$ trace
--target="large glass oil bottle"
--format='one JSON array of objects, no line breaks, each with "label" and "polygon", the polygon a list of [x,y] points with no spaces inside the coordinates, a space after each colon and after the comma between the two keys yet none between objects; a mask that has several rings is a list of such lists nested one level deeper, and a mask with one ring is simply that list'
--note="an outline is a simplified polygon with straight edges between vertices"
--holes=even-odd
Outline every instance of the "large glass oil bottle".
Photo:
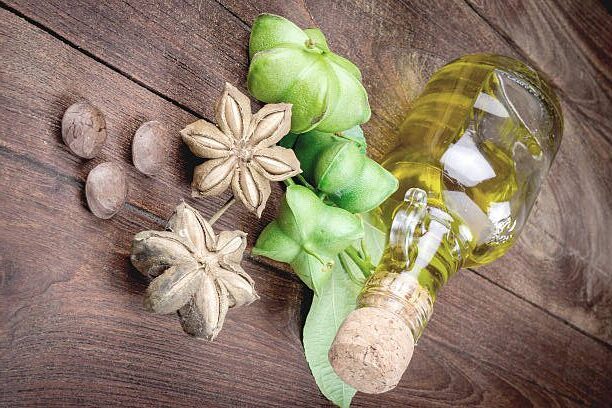
[{"label": "large glass oil bottle", "polygon": [[448,64],[433,75],[400,128],[400,144],[384,159],[383,166],[395,175],[401,184],[397,193],[385,202],[378,211],[389,230],[389,242],[378,268],[366,284],[358,300],[358,308],[345,320],[330,351],[330,360],[335,371],[348,383],[363,392],[383,392],[395,386],[409,363],[414,345],[428,321],[438,291],[459,268],[486,264],[502,256],[516,240],[528,216],[543,180],[558,149],[562,133],[562,116],[558,101],[548,83],[535,71],[517,60],[497,55],[480,54],[463,57]]}]

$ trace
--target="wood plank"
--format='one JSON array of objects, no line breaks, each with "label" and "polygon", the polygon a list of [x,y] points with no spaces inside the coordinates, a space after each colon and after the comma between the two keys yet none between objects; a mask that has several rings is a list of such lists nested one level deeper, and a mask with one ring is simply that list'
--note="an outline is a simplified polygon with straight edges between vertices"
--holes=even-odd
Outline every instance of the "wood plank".
[{"label": "wood plank", "polygon": [[[174,317],[146,314],[141,306],[145,282],[128,264],[129,240],[134,231],[162,226],[130,208],[109,221],[96,220],[82,205],[82,182],[4,148],[0,152],[3,165],[2,180],[2,201],[3,253],[20,253],[9,264],[3,275],[2,318],[7,331],[2,334],[2,403],[11,406],[60,406],[115,405],[144,406],[170,404],[174,406],[215,405],[312,406],[313,402],[322,403],[303,359],[300,344],[300,303],[306,301],[303,286],[284,275],[276,276],[247,260],[245,267],[254,278],[263,299],[240,313],[230,313],[225,329],[215,344],[198,341],[181,334]],[[397,389],[383,396],[358,395],[354,406],[400,406],[405,404],[423,406],[563,406],[604,403],[612,386],[607,371],[612,351],[556,321],[504,291],[470,274],[465,279],[455,280],[441,298],[441,306],[419,346],[412,367]],[[55,242],[62,242],[62,251],[53,250]]]},{"label": "wood plank", "polygon": [[[191,159],[174,152],[178,170],[147,182],[130,169],[130,205],[110,221],[97,220],[84,208],[82,183],[93,162],[80,163],[61,146],[58,126],[63,109],[79,97],[88,97],[106,113],[112,139],[102,155],[120,160],[129,168],[129,136],[143,120],[162,118],[171,129],[179,129],[192,116],[3,10],[0,31],[6,58],[1,77],[2,111],[0,221],[5,237],[1,254],[6,266],[2,271],[0,364],[3,378],[0,395],[4,405],[84,406],[89,405],[234,405],[310,406],[323,403],[304,361],[300,344],[301,310],[307,292],[293,276],[247,261],[245,266],[255,279],[263,299],[240,314],[233,313],[218,343],[201,343],[181,334],[174,318],[147,314],[140,307],[144,283],[129,266],[128,256],[130,236],[141,229],[158,228],[180,198],[187,196],[188,167]],[[605,404],[612,386],[606,372],[611,360],[611,349],[581,334],[498,287],[468,273],[461,279],[455,279],[440,299],[436,316],[421,343],[412,368],[397,390],[382,396],[357,396],[355,406],[404,405],[435,406],[477,405],[486,406]],[[198,204],[209,215],[219,202]],[[241,220],[227,220],[219,226],[240,226]],[[160,200],[172,196],[172,203]]]},{"label": "wood plank", "polygon": [[[612,259],[612,243],[608,231],[607,213],[612,206],[612,168],[609,164],[611,151],[604,137],[610,118],[602,119],[603,125],[594,125],[570,105],[575,101],[562,98],[566,127],[562,146],[527,226],[517,245],[501,260],[481,269],[478,273],[612,345],[612,274],[608,266]],[[315,21],[330,38],[332,46],[358,63],[362,69],[374,112],[373,119],[365,126],[369,136],[371,153],[378,157],[392,146],[395,138],[394,128],[401,122],[413,93],[401,83],[414,83],[420,69],[426,64],[424,77],[447,60],[463,54],[487,51],[523,58],[469,8],[451,5],[446,2],[427,2],[426,6],[416,1],[405,7],[391,2],[383,2],[374,6],[344,2],[327,5],[321,1],[306,2],[306,13],[295,12],[291,7],[251,1],[252,7],[244,7],[245,2],[227,0],[226,5],[231,8],[237,7],[243,20],[250,21],[263,10],[290,15],[305,26]],[[573,72],[569,56],[562,65],[536,64],[554,77],[556,72]],[[589,203],[589,211],[584,211],[584,203]],[[352,20],[360,23],[353,27]],[[382,137],[371,140],[380,133]],[[598,82],[591,81],[594,88]]]},{"label": "wood plank", "polygon": [[[142,120],[158,118],[175,130],[194,117],[4,10],[0,14],[0,34],[6,59],[2,69],[0,116],[4,130],[0,142],[0,227],[3,232],[0,309],[1,380],[0,401],[1,406],[100,406],[125,404],[135,406],[168,405],[187,406],[212,404],[216,406],[301,404],[304,400],[322,401],[301,351],[302,304],[310,294],[293,274],[271,269],[248,259],[244,266],[255,280],[261,300],[253,307],[229,315],[224,330],[215,343],[201,342],[183,334],[175,317],[151,315],[141,308],[145,282],[129,264],[130,241],[135,232],[151,228],[160,229],[179,199],[188,196],[187,181],[180,174],[190,162],[180,156],[173,141],[172,162],[181,164],[158,179],[143,179],[129,164],[129,137]],[[99,160],[83,162],[71,156],[61,144],[59,124],[63,110],[77,98],[88,98],[106,113],[110,139],[100,159],[114,159],[126,166],[131,186],[129,205],[110,221],[98,220],[86,208],[83,197],[85,173]],[[199,208],[210,215],[218,203],[199,201]]]},{"label": "wood plank", "polygon": [[130,406],[172,405],[189,406],[208,404],[218,406],[300,404],[304,399],[321,400],[300,349],[301,316],[300,305],[307,290],[289,274],[277,273],[247,260],[244,266],[254,279],[261,299],[256,306],[229,313],[224,329],[216,342],[210,343],[194,339],[182,333],[177,317],[148,314],[142,307],[142,298],[146,283],[129,264],[130,242],[134,232],[163,226],[142,212],[128,207],[110,221],[98,220],[87,211],[82,202],[83,184],[78,178],[58,173],[54,169],[5,148],[1,148],[2,171],[1,222],[3,233],[2,247],[3,259],[1,308],[2,312],[2,376],[0,402],[1,406],[105,406],[126,404]]},{"label": "wood plank", "polygon": [[[115,101],[122,96],[116,88],[101,87],[98,77],[98,64],[85,58],[82,66],[66,63],[70,68],[63,72],[53,73],[49,71],[55,57],[55,50],[33,49],[38,44],[28,44],[25,38],[17,37],[16,40],[23,49],[38,53],[38,57],[43,63],[28,67],[29,61],[7,60],[3,69],[4,75],[2,79],[5,90],[0,99],[6,114],[1,119],[6,127],[12,127],[15,131],[4,136],[4,142],[13,144],[15,151],[42,162],[49,162],[47,158],[60,155],[61,159],[48,164],[58,171],[75,174],[84,181],[90,170],[98,164],[107,160],[123,160],[127,168],[131,166],[131,140],[135,132],[144,121],[159,120],[167,126],[170,139],[169,160],[162,173],[154,178],[148,177],[136,171],[128,171],[131,190],[130,196],[136,206],[145,210],[163,215],[171,213],[177,202],[190,196],[190,185],[194,167],[202,161],[191,154],[180,138],[179,129],[199,118],[160,98],[151,98],[151,92],[125,79],[123,84],[130,84],[126,90],[131,96],[127,107],[118,105]],[[87,161],[72,155],[64,146],[59,132],[63,113],[68,106],[80,99],[87,99],[101,108],[106,117],[109,137],[100,155],[93,160]],[[279,183],[273,183],[273,192],[263,218],[259,221],[238,204],[232,209],[232,217],[222,217],[219,221],[220,227],[250,230],[249,245],[252,246],[258,234],[277,212],[277,205],[283,192]],[[30,118],[22,114],[29,111],[40,112],[53,118],[53,130],[46,133],[32,132]],[[209,217],[232,195],[229,191],[224,195],[203,200],[189,200],[193,205]],[[45,78],[53,86],[37,89],[30,82],[32,77]],[[206,98],[211,107],[222,92],[222,82],[214,95]],[[36,91],[36,97],[25,101],[21,96],[25,89]],[[32,133],[25,144],[22,135]],[[64,93],[58,94],[55,89],[63,89]],[[75,77],[83,78],[80,82],[74,80]]]},{"label": "wood plank", "polygon": [[[216,343],[200,342],[182,334],[174,317],[148,314],[141,307],[144,280],[129,265],[129,240],[135,231],[162,226],[141,212],[130,207],[108,222],[95,219],[82,205],[83,182],[2,147],[2,192],[2,202],[3,253],[20,253],[11,259],[3,273],[1,306],[3,326],[0,363],[3,368],[0,403],[7,406],[97,406],[118,405],[139,406],[186,406],[201,405],[310,406],[324,403],[306,367],[300,344],[300,304],[307,301],[303,286],[284,274],[277,275],[248,260],[244,268],[254,277],[262,299],[239,313],[230,313],[224,330]],[[512,407],[518,405],[563,406],[604,402],[611,383],[606,373],[612,351],[560,323],[504,291],[470,274],[467,279],[456,280],[444,294],[436,318],[420,343],[411,368],[397,389],[383,396],[358,395],[354,406],[455,406],[459,405]],[[481,294],[477,303],[471,298],[474,290]]]},{"label": "wood plank", "polygon": [[486,2],[467,0],[471,7],[496,31],[510,42],[522,56],[543,71],[551,75],[550,79],[557,89],[572,106],[576,108],[580,121],[587,122],[612,144],[612,124],[609,117],[612,110],[612,78],[610,50],[612,49],[612,19],[601,3],[593,0],[556,2],[548,0],[540,1],[524,1]]},{"label": "wood plank", "polygon": [[[483,271],[500,283],[572,322],[583,329],[609,342],[612,338],[612,292],[608,289],[612,284],[612,273],[609,267],[612,250],[607,213],[612,206],[610,153],[611,149],[612,74],[609,54],[612,47],[612,20],[601,4],[593,1],[583,2],[570,1],[562,2],[541,1],[481,2],[469,0],[469,4],[495,31],[508,40],[521,57],[537,68],[549,74],[554,87],[562,97],[567,134],[581,135],[580,140],[566,138],[558,161],[565,161],[568,166],[555,166],[549,183],[550,189],[543,192],[551,194],[562,218],[558,221],[546,216],[547,209],[538,204],[533,215],[550,225],[545,228],[537,224],[530,224],[521,238],[521,246],[537,249],[526,254],[516,248],[512,255],[523,257],[530,267],[524,277],[530,282],[519,282],[504,270],[498,270],[494,264]],[[588,207],[588,211],[575,212],[569,204],[591,187],[585,179],[596,180],[599,188],[588,201],[580,201],[575,207]],[[551,266],[564,273],[549,278],[547,284],[533,288],[534,277]],[[569,188],[559,189],[558,185],[566,185],[568,180],[573,180]],[[590,143],[581,146],[575,146],[583,142],[585,133]],[[588,168],[593,158],[599,158],[593,167]],[[576,231],[580,231],[581,239],[576,239]],[[573,149],[567,150],[568,143],[572,144]]]},{"label": "wood plank", "polygon": [[[365,127],[370,143],[370,153],[377,159],[390,149],[396,139],[395,128],[401,121],[415,92],[415,74],[422,69],[425,77],[444,62],[463,54],[486,51],[521,57],[516,48],[511,46],[466,4],[435,1],[403,3],[399,2],[272,2],[223,0],[221,5],[211,1],[165,2],[142,7],[136,2],[67,2],[56,0],[42,3],[27,0],[8,2],[11,6],[124,73],[193,112],[208,118],[212,117],[212,107],[222,83],[226,80],[244,87],[248,62],[247,57],[248,25],[258,13],[265,11],[285,15],[303,26],[317,25],[327,34],[333,47],[356,62],[362,69],[373,109],[373,118]],[[488,278],[587,332],[612,345],[612,277],[607,268],[612,256],[605,220],[607,209],[612,206],[612,170],[609,165],[610,149],[603,133],[610,120],[604,119],[601,126],[585,122],[583,114],[571,105],[579,98],[567,99],[563,93],[563,106],[566,116],[565,138],[557,161],[538,201],[538,215],[531,218],[522,240],[505,259],[481,270]],[[542,65],[553,78],[572,76],[564,72],[575,72],[567,58],[562,66]],[[589,211],[583,211],[584,203],[589,203]],[[568,220],[567,214],[581,214]],[[595,89],[597,81],[588,82]],[[90,21],[95,14],[96,25]]]}]

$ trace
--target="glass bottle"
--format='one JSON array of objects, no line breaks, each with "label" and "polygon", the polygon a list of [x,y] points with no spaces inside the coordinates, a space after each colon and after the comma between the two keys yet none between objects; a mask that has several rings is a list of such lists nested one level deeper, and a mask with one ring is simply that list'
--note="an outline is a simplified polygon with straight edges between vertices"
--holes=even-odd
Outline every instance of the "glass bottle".
[{"label": "glass bottle", "polygon": [[457,59],[434,73],[400,128],[400,143],[381,164],[398,178],[400,186],[396,194],[383,203],[377,212],[389,230],[389,240],[381,262],[358,298],[358,308],[347,317],[334,340],[329,356],[334,369],[343,380],[363,392],[378,393],[394,388],[409,364],[414,346],[430,318],[438,291],[458,269],[486,264],[502,256],[514,243],[526,221],[544,179],[560,145],[563,125],[560,105],[550,86],[540,74],[517,60],[499,55],[475,54]]}]

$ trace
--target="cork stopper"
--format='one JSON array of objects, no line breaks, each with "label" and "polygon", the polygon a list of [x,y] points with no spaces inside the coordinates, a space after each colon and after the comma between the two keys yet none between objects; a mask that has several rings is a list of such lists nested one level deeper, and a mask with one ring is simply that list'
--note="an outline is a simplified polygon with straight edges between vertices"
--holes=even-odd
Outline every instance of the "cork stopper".
[{"label": "cork stopper", "polygon": [[412,356],[414,348],[414,341],[412,333],[407,324],[397,315],[389,311],[373,307],[364,307],[351,312],[340,328],[330,349],[328,357],[332,367],[342,380],[361,392],[374,394],[386,392],[394,388],[398,383],[407,368]]}]

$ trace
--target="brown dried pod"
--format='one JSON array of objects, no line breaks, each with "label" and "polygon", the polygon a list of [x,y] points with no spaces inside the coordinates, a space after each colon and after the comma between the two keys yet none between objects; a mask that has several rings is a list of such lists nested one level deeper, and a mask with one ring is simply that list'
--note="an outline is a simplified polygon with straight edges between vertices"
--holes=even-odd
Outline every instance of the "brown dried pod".
[{"label": "brown dried pod", "polygon": [[192,186],[192,194],[197,197],[205,197],[220,194],[231,186],[235,197],[239,199],[248,210],[260,217],[271,192],[270,181],[281,181],[301,173],[299,161],[292,150],[274,145],[288,133],[291,123],[291,104],[267,104],[256,113],[252,114],[249,98],[227,82],[224,91],[216,107],[216,115],[218,127],[204,120],[199,120],[189,125],[181,131],[182,138],[194,155],[209,160],[195,168]]},{"label": "brown dried pod", "polygon": [[128,190],[128,186],[125,174],[120,166],[111,162],[106,162],[96,166],[88,175],[86,183],[86,197],[88,205],[92,213],[99,218],[106,219],[110,218],[117,213],[126,201]]},{"label": "brown dried pod", "polygon": [[145,308],[156,313],[165,314],[177,311],[184,331],[196,337],[213,340],[222,328],[228,310],[250,304],[259,298],[254,288],[254,282],[240,265],[246,245],[246,234],[241,231],[222,231],[217,235],[208,221],[204,219],[198,211],[182,202],[177,207],[167,226],[169,231],[144,231],[135,235],[132,245],[131,263],[144,275],[153,278],[146,292],[144,304]]},{"label": "brown dried pod", "polygon": [[63,115],[62,124],[62,137],[64,142],[72,153],[78,156],[88,159],[95,157],[101,150],[106,140],[107,136],[105,119],[101,111],[87,101],[79,101],[68,108]]},{"label": "brown dried pod", "polygon": [[132,157],[135,167],[142,173],[149,176],[157,175],[162,169],[168,157],[168,139],[165,127],[159,121],[150,121],[142,124],[135,134],[132,143]]}]

